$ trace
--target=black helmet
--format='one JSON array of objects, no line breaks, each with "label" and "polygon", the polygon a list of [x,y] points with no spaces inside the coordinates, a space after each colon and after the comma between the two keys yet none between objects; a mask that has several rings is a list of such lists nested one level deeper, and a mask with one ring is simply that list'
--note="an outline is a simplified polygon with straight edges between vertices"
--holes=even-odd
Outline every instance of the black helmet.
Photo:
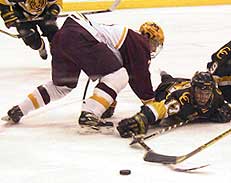
[{"label": "black helmet", "polygon": [[197,71],[192,78],[191,82],[191,86],[194,88],[196,86],[203,90],[208,89],[214,89],[215,87],[215,82],[212,76],[209,72],[199,72]]},{"label": "black helmet", "polygon": [[216,87],[215,82],[212,76],[209,72],[196,72],[194,76],[192,78],[191,82],[193,99],[193,103],[199,106],[208,107],[212,101],[213,95],[215,88]]}]

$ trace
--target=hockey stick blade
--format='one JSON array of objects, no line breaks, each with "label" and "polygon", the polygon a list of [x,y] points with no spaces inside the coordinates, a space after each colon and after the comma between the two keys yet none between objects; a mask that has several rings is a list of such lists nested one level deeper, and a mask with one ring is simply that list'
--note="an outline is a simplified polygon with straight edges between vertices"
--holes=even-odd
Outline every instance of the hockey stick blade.
[{"label": "hockey stick blade", "polygon": [[[149,162],[153,162],[165,164],[175,164],[180,163],[191,157],[200,152],[208,147],[212,145],[226,136],[230,134],[231,134],[231,127],[230,129],[226,131],[214,138],[208,142],[200,146],[194,150],[189,153],[185,155],[179,156],[172,156],[161,154],[159,154],[150,149],[147,152],[144,156],[144,160]],[[143,141],[142,143],[144,143]]]},{"label": "hockey stick blade", "polygon": [[199,169],[204,168],[208,166],[209,166],[209,164],[198,166],[187,168],[181,168],[174,166],[176,165],[169,164],[171,165],[168,165],[169,168],[174,171],[181,172],[189,172],[194,171]]},{"label": "hockey stick blade", "polygon": [[165,155],[157,153],[152,150],[150,150],[146,152],[144,156],[144,160],[150,162],[160,163],[167,164],[175,164],[177,163],[177,159],[180,157],[176,156],[173,156]]},{"label": "hockey stick blade", "polygon": [[[177,159],[177,156],[169,156],[160,154],[153,152],[151,148],[145,143],[144,142],[142,138],[136,138],[136,136],[131,131],[131,133],[133,137],[137,142],[138,143],[146,150],[149,155],[154,153],[155,157],[155,161],[153,162],[165,164],[166,165],[172,170],[179,172],[188,172],[197,170],[208,166],[209,165],[195,166],[197,167],[184,168],[176,167],[176,163],[175,163]],[[145,159],[144,159],[145,161],[147,160]],[[148,156],[147,158],[149,158]],[[166,163],[163,163],[164,162]]]}]

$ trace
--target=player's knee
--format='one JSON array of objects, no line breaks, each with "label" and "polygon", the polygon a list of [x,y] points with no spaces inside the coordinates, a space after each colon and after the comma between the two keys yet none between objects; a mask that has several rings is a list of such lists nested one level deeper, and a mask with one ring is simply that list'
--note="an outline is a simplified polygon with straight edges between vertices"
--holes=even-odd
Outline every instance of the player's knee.
[{"label": "player's knee", "polygon": [[125,68],[122,68],[118,70],[101,78],[100,82],[97,85],[94,90],[93,94],[90,98],[85,101],[85,104],[83,104],[82,109],[84,111],[92,112],[98,116],[101,116],[105,110],[109,108],[111,104],[115,101],[116,98],[118,93],[125,87],[128,82],[128,76],[127,72]]},{"label": "player's knee", "polygon": [[22,37],[22,38],[26,45],[30,46],[32,49],[37,50],[41,47],[42,43],[41,37],[40,37],[39,33],[32,29],[21,29],[20,28],[19,33]]},{"label": "player's knee", "polygon": [[70,88],[66,86],[58,86],[53,84],[55,83],[51,82],[49,82],[44,85],[44,86],[46,89],[51,101],[54,101],[64,97],[65,96],[69,93],[71,92],[72,88]]},{"label": "player's knee", "polygon": [[104,83],[109,87],[113,89],[116,93],[118,93],[124,88],[125,88],[128,82],[129,78],[128,74],[125,68],[120,68],[120,69],[116,71],[101,78],[100,82]]},{"label": "player's knee", "polygon": [[47,37],[48,41],[51,42],[56,32],[59,30],[57,25],[55,21],[54,23],[56,24],[47,25],[46,27],[47,28],[43,30],[43,36]]}]

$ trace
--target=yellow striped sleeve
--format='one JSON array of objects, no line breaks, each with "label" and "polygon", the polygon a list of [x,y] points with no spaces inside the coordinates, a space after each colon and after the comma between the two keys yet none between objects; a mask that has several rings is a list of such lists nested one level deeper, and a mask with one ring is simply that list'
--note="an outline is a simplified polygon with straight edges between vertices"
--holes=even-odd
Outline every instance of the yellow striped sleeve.
[{"label": "yellow striped sleeve", "polygon": [[126,37],[128,30],[125,26],[122,33],[122,34],[119,40],[115,46],[116,49],[120,48],[123,43],[123,42]]},{"label": "yellow striped sleeve", "polygon": [[167,112],[166,108],[164,104],[164,101],[158,102],[154,101],[150,101],[152,102],[147,103],[147,105],[152,111],[156,118],[156,120],[158,119],[162,119],[166,116],[166,112]]},{"label": "yellow striped sleeve", "polygon": [[227,81],[231,81],[231,76],[225,76],[221,77],[218,77],[214,78],[216,82],[220,83],[219,82]]},{"label": "yellow striped sleeve", "polygon": [[0,4],[6,5],[10,5],[12,4],[4,0],[0,0]]}]

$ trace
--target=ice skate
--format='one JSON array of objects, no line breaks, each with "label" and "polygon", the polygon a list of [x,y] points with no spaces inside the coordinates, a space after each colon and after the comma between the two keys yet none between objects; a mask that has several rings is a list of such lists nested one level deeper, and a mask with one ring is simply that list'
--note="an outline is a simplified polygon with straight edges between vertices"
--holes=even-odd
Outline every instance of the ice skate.
[{"label": "ice skate", "polygon": [[84,111],[82,111],[80,116],[79,118],[79,122],[80,128],[79,133],[83,134],[96,133],[110,134],[114,132],[114,126],[112,122],[108,122],[103,120],[103,119],[98,118],[97,116],[92,113]]},{"label": "ice skate", "polygon": [[20,120],[23,116],[23,114],[21,110],[18,105],[13,107],[11,107],[13,108],[9,110],[7,114],[9,115],[7,115],[2,117],[1,119],[2,121],[6,121],[8,125],[9,124],[11,125],[19,123]]}]

